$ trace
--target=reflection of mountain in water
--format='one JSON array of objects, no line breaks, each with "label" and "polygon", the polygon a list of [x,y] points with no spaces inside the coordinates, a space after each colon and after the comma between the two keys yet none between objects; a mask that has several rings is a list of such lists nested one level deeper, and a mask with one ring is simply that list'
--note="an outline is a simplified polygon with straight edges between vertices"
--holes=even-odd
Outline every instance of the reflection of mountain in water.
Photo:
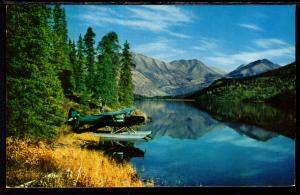
[{"label": "reflection of mountain in water", "polygon": [[[236,130],[244,132],[245,134],[249,134],[250,130],[241,129],[241,127],[237,127],[237,123],[248,125],[248,127],[254,128],[253,126],[256,126],[255,131],[258,132],[262,130],[261,127],[265,130],[270,131],[277,134],[280,134],[293,139],[295,138],[296,119],[294,113],[295,112],[285,112],[264,103],[253,103],[231,102],[227,101],[225,102],[211,102],[208,104],[197,104],[197,107],[207,112],[214,118],[220,121],[225,122],[230,126]],[[261,140],[265,133],[255,133],[257,134],[261,134]],[[274,136],[270,134],[263,139]]]},{"label": "reflection of mountain in water", "polygon": [[219,128],[224,125],[215,120],[207,114],[194,107],[183,102],[167,101],[160,101],[144,100],[142,101],[136,101],[137,107],[144,111],[152,117],[152,121],[143,127],[139,128],[142,130],[151,130],[154,137],[169,136],[174,138],[187,139],[196,139],[211,131]]},{"label": "reflection of mountain in water", "polygon": [[272,138],[277,136],[279,134],[277,134],[273,132],[267,131],[261,128],[255,126],[238,123],[226,123],[226,125],[233,129],[242,135],[245,135],[253,139],[260,141],[266,141]]},{"label": "reflection of mountain in water", "polygon": [[148,123],[139,129],[142,130],[151,130],[154,138],[162,136],[168,136],[181,139],[197,139],[211,131],[221,129],[226,126],[227,126],[241,134],[260,141],[266,141],[280,134],[291,138],[295,138],[295,120],[292,115],[288,114],[262,103],[258,104],[241,104],[226,102],[227,103],[210,104],[203,106],[185,102],[176,101],[140,100],[141,101],[136,101],[137,107],[145,112],[152,117],[152,122]]}]

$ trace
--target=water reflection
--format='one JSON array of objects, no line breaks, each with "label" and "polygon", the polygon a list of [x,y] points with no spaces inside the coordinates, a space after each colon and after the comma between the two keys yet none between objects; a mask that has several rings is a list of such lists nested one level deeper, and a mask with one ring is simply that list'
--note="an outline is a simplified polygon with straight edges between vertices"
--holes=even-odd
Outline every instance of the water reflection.
[{"label": "water reflection", "polygon": [[235,130],[239,133],[260,141],[265,141],[277,136],[278,134],[295,139],[295,116],[290,113],[286,113],[265,104],[240,104],[227,102],[222,104],[210,104],[205,107],[201,105],[189,104],[182,102],[175,102],[157,101],[154,102],[150,100],[148,101],[137,101],[136,104],[142,110],[147,112],[152,118],[152,122],[141,128],[143,130],[151,130],[154,137],[167,136],[180,139],[197,139],[209,132],[223,128],[227,126]]},{"label": "water reflection", "polygon": [[233,129],[237,132],[241,134],[241,135],[245,135],[249,137],[258,141],[266,141],[275,137],[279,135],[278,134],[273,132],[268,131],[258,127],[250,125],[247,125],[239,123],[226,123],[228,127],[232,128]]},{"label": "water reflection", "polygon": [[138,130],[151,130],[153,139],[148,141],[142,139],[137,141],[100,140],[99,144],[95,146],[89,146],[90,149],[96,149],[102,151],[119,162],[130,161],[136,168],[138,175],[144,180],[153,180],[156,186],[260,186],[293,185],[295,176],[295,144],[294,140],[295,134],[295,119],[293,114],[286,113],[264,104],[258,104],[232,105],[228,103],[226,105],[212,104],[205,108],[182,102],[144,100],[136,102],[136,107],[142,110],[152,117],[152,121]]},{"label": "water reflection", "polygon": [[140,157],[144,157],[145,151],[142,150],[135,146],[135,145],[144,142],[141,140],[137,141],[139,142],[129,141],[128,141],[108,140],[100,140],[98,144],[99,145],[91,145],[86,148],[88,149],[99,150],[104,152],[104,154],[109,156],[113,158],[118,162],[121,162],[128,161],[132,158]]},{"label": "water reflection", "polygon": [[163,136],[169,136],[174,138],[183,139],[197,139],[202,136],[211,131],[221,128],[221,127],[225,125],[212,118],[206,113],[201,111],[193,106],[180,102],[153,101],[149,100],[150,101],[136,101],[137,107],[145,112],[152,117],[152,121],[139,129],[144,130],[151,130],[154,138],[157,138]]},{"label": "water reflection", "polygon": [[[151,130],[153,133],[153,140],[139,144],[137,147],[143,151],[147,151],[142,158],[133,158],[130,160],[135,166],[139,175],[143,179],[154,179],[155,185],[170,186],[241,186],[288,185],[292,185],[294,181],[294,130],[295,130],[293,117],[265,105],[257,106],[246,106],[246,108],[235,108],[231,105],[225,106],[225,110],[219,105],[211,105],[211,111],[216,111],[213,113],[183,102],[161,101],[148,100],[150,101],[137,101],[136,106],[152,117],[152,121],[139,129],[144,130]],[[285,117],[285,119],[280,119],[280,117]]]},{"label": "water reflection", "polygon": [[268,131],[273,132],[273,135],[270,134],[271,137],[276,134],[280,134],[293,139],[295,138],[296,122],[295,111],[283,111],[267,104],[263,103],[246,103],[232,102],[228,101],[226,102],[219,102],[199,103],[193,104],[202,110],[207,112],[214,118],[222,122],[226,122],[229,126],[237,130],[237,131],[241,131],[247,134],[248,130],[246,129],[251,129],[252,132],[254,128],[256,132]]}]

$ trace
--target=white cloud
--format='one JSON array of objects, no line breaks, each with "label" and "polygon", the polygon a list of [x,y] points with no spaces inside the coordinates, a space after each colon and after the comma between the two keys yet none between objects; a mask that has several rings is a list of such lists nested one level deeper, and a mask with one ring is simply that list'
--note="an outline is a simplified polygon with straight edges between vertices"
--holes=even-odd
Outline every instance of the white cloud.
[{"label": "white cloud", "polygon": [[205,39],[207,38],[203,39],[205,38],[201,39],[198,42],[198,44],[195,44],[197,45],[191,48],[195,50],[205,51],[209,50],[216,49],[219,47],[219,43],[217,42],[220,42],[215,39]]},{"label": "white cloud", "polygon": [[241,26],[241,27],[256,31],[262,31],[264,30],[256,25],[247,23],[243,23],[238,25]]},{"label": "white cloud", "polygon": [[265,19],[269,17],[269,16],[263,13],[260,12],[258,13],[253,14],[253,18],[254,17],[258,19]]},{"label": "white cloud", "polygon": [[90,12],[97,12],[99,15],[99,13],[114,14],[118,14],[115,11],[105,6],[97,6],[89,5],[88,5],[81,6],[81,9],[85,9]]},{"label": "white cloud", "polygon": [[186,54],[185,53],[185,51],[180,49],[177,49],[174,45],[174,44],[172,40],[164,39],[159,39],[161,40],[154,41],[152,42],[139,45],[133,47],[132,50],[133,51],[137,53],[141,53],[147,55],[147,56],[156,58],[162,60],[167,61],[174,60],[174,58],[178,58],[178,56]]},{"label": "white cloud", "polygon": [[294,54],[294,47],[285,47],[287,48],[272,49],[260,51],[252,52],[243,52],[236,54],[232,55],[231,57],[242,62],[250,62],[259,59],[266,58],[270,58],[282,56],[290,55]]},{"label": "white cloud", "polygon": [[146,6],[140,6],[136,7],[132,6],[127,8],[125,11],[119,12],[108,7],[100,6],[89,6],[86,12],[78,17],[85,20],[90,23],[94,25],[99,25],[101,26],[109,24],[115,24],[144,30],[148,30],[154,32],[163,32],[175,37],[180,38],[190,38],[190,36],[180,33],[172,31],[172,27],[186,25],[184,24],[192,22],[192,15],[179,8],[174,6],[160,5],[148,5]]},{"label": "white cloud", "polygon": [[224,135],[220,134],[222,135],[220,136],[217,135],[207,141],[211,143],[212,142],[229,142],[235,139],[236,137],[236,135],[230,135],[232,134],[228,135]]},{"label": "white cloud", "polygon": [[221,66],[225,66],[229,68],[233,69],[238,65],[243,64],[247,64],[253,61],[266,58],[269,59],[276,59],[284,57],[288,57],[292,59],[296,58],[295,57],[295,48],[291,46],[286,46],[288,47],[283,47],[279,48],[263,50],[259,51],[253,51],[247,52],[245,51],[227,55],[225,54],[221,54],[214,56],[210,56],[205,58],[209,63],[214,64]]},{"label": "white cloud", "polygon": [[191,37],[189,36],[184,34],[172,32],[173,31],[166,31],[168,30],[164,31],[171,35],[178,38],[181,38],[186,39]]},{"label": "white cloud", "polygon": [[146,5],[141,7],[146,8],[146,9],[128,7],[127,9],[131,11],[132,13],[136,14],[135,17],[142,18],[146,20],[160,21],[176,23],[181,22],[179,23],[191,22],[191,15],[185,12],[181,9],[177,7],[170,5]]},{"label": "white cloud", "polygon": [[145,53],[149,53],[154,52],[160,50],[164,50],[168,47],[165,41],[159,41],[157,42],[153,42],[139,45],[134,47],[133,50],[137,51],[135,52]]},{"label": "white cloud", "polygon": [[240,147],[258,148],[259,149],[273,152],[289,154],[293,153],[293,151],[290,151],[290,148],[286,148],[278,144],[278,145],[273,144],[269,144],[269,142],[258,142],[249,138],[246,138],[242,139],[236,140],[232,142],[231,143]]},{"label": "white cloud", "polygon": [[270,38],[268,39],[258,39],[254,40],[254,43],[259,46],[263,48],[268,48],[276,46],[285,46],[289,44],[284,41],[279,39]]}]

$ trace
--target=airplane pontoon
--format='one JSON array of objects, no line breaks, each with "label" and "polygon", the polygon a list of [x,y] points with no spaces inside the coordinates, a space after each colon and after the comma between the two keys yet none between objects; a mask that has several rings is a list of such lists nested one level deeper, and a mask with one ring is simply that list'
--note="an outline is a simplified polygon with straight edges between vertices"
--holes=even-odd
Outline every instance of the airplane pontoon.
[{"label": "airplane pontoon", "polygon": [[[95,135],[105,138],[122,140],[147,138],[151,133],[151,131],[137,131],[131,128],[131,126],[141,124],[145,122],[145,118],[142,116],[138,116],[130,114],[136,109],[134,108],[127,108],[120,111],[114,112],[106,112],[98,114],[87,116],[81,116],[78,112],[71,108],[69,112],[68,120],[67,122],[71,124],[74,130],[79,131],[87,131],[98,132]],[[106,131],[98,131],[96,130],[102,127],[106,127]],[[83,127],[88,126],[87,129]]]}]

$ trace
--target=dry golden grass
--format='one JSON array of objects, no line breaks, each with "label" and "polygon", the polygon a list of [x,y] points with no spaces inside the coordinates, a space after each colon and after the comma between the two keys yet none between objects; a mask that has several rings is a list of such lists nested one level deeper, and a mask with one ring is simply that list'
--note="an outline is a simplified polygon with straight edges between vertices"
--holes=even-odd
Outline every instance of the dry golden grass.
[{"label": "dry golden grass", "polygon": [[[35,142],[27,138],[21,140],[8,137],[6,141],[7,157],[6,155],[7,163],[7,185],[12,187],[34,180],[39,181],[34,183],[31,187],[132,187],[153,186],[152,181],[145,184],[137,177],[134,167],[128,163],[119,164],[113,160],[107,157],[101,152],[93,150],[89,150],[78,147],[80,145],[80,141],[88,141],[95,142],[99,141],[95,137],[88,133],[77,134],[71,133],[58,139],[54,144],[59,144],[68,145],[68,147],[56,147],[53,149],[44,142],[41,141]],[[57,177],[53,179],[44,179],[46,175],[48,175],[53,172]]]},{"label": "dry golden grass", "polygon": [[92,143],[97,144],[99,140],[99,137],[96,137],[92,135],[93,134],[88,132],[82,133],[72,133],[68,132],[70,133],[63,135],[65,136],[60,136],[55,142],[55,144],[62,144],[72,146],[80,146],[80,144],[84,141],[86,141]]},{"label": "dry golden grass", "polygon": [[54,159],[56,166],[63,170],[69,170],[76,182],[75,186],[85,187],[83,186],[96,187],[141,187],[145,185],[137,178],[134,168],[131,165],[127,163],[120,165],[112,160],[105,157],[103,153],[98,151],[89,151],[84,149],[76,148],[58,148],[54,150]]},{"label": "dry golden grass", "polygon": [[[108,158],[101,152],[93,150],[88,150],[77,147],[69,147],[67,148],[58,148],[54,149],[54,156],[53,156],[56,167],[59,167],[60,170],[70,170],[76,182],[76,186],[103,187],[141,187],[147,185],[151,186],[153,184],[150,182],[145,184],[139,180],[137,176],[133,167],[129,163],[125,163],[121,165],[117,163],[113,160]],[[79,146],[83,141],[88,142],[91,144],[97,144],[100,138],[94,136],[89,132],[79,134],[71,133],[59,138],[55,143],[62,144],[67,144],[73,146]]]},{"label": "dry golden grass", "polygon": [[7,173],[6,171],[7,179],[7,185],[12,186],[16,186],[21,184],[41,177],[48,173],[55,171],[55,167],[53,166],[52,159],[52,150],[46,146],[44,142],[38,141],[40,142],[33,143],[29,138],[19,139],[15,139],[9,136],[6,140],[6,163]]},{"label": "dry golden grass", "polygon": [[51,156],[51,151],[50,149],[46,147],[45,143],[41,141],[38,142],[33,144],[30,140],[31,139],[27,138],[21,140],[17,139],[12,139],[14,138],[10,137],[6,139],[7,153],[7,160],[10,161],[22,162],[22,164],[27,165],[25,164],[34,165],[38,165],[45,161],[46,163],[49,159],[49,156]]}]

